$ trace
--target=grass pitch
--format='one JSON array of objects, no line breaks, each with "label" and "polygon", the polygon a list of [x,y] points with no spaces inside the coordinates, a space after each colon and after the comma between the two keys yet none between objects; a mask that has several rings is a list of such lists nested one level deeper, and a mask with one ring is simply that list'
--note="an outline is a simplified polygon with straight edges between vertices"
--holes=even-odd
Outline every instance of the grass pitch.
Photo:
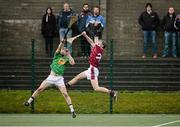
[{"label": "grass pitch", "polygon": [[[113,109],[114,113],[121,114],[180,114],[180,91],[174,92],[160,92],[142,91],[132,92],[120,91],[118,97],[118,101],[113,105]],[[68,91],[72,99],[75,110],[80,114],[105,114],[109,113],[109,97],[107,94],[88,91]],[[26,90],[0,90],[0,113],[30,113],[30,108],[25,107],[22,103],[30,97],[31,92]],[[56,90],[47,90],[36,98],[35,103],[35,113],[52,113],[57,114],[55,113],[65,114],[69,113],[69,109],[64,99],[60,93]]]}]

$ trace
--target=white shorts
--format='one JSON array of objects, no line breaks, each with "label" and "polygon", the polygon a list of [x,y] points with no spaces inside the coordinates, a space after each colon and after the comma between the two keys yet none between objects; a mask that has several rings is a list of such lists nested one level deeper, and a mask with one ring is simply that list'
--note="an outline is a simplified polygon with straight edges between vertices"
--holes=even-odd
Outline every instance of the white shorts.
[{"label": "white shorts", "polygon": [[85,75],[86,75],[88,80],[92,80],[96,79],[97,80],[99,75],[99,71],[98,68],[94,67],[91,65],[90,66],[88,69],[88,70],[85,71]]},{"label": "white shorts", "polygon": [[47,80],[45,80],[48,84],[57,86],[58,87],[65,87],[64,80],[63,76],[56,76],[50,75],[45,79]]}]

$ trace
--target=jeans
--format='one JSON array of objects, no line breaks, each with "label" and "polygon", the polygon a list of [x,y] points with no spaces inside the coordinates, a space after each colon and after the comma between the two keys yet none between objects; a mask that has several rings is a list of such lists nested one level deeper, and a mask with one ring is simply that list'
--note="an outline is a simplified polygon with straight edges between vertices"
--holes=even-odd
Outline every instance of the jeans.
[{"label": "jeans", "polygon": [[90,45],[86,38],[82,36],[80,38],[81,48],[81,52],[82,56],[90,56],[90,49],[91,51]]},{"label": "jeans", "polygon": [[[59,31],[60,40],[62,41],[64,38],[66,32],[67,32],[68,28],[60,28]],[[65,47],[70,51],[71,54],[72,52],[72,44],[68,43],[65,43]],[[73,37],[72,36],[72,30],[69,30],[68,34],[67,34],[67,38]]]},{"label": "jeans", "polygon": [[148,41],[151,41],[153,45],[152,48],[152,50],[153,54],[157,54],[157,49],[156,36],[156,31],[143,31],[144,38],[144,42],[143,49],[145,56],[147,53],[147,47]]},{"label": "jeans", "polygon": [[47,56],[51,56],[52,58],[53,54],[53,37],[45,37],[45,48]]},{"label": "jeans", "polygon": [[176,46],[177,48],[176,43],[176,32],[169,32],[165,31],[164,34],[164,46],[163,55],[169,56],[167,55],[169,55],[169,51],[170,41],[172,44],[172,55],[175,56],[177,55],[177,53],[176,49],[177,51]]},{"label": "jeans", "polygon": [[180,59],[180,32],[177,32],[177,52],[178,50],[177,54]]}]

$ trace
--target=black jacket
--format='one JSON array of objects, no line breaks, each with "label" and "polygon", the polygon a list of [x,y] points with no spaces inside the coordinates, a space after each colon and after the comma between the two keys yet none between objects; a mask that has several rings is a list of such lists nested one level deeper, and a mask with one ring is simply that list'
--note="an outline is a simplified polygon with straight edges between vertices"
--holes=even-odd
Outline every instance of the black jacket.
[{"label": "black jacket", "polygon": [[145,10],[141,15],[140,15],[138,20],[140,25],[141,25],[143,31],[144,30],[151,31],[152,30],[156,30],[157,29],[160,22],[160,21],[159,17],[157,13],[152,11],[149,15]]},{"label": "black jacket", "polygon": [[54,15],[48,16],[48,19],[46,13],[45,15],[43,15],[41,27],[41,31],[44,37],[54,37],[56,33],[57,28],[56,30],[57,27],[56,26],[56,19]]},{"label": "black jacket", "polygon": [[174,13],[172,17],[169,16],[169,12],[167,15],[163,17],[162,22],[162,27],[164,31],[171,32],[175,32],[176,30],[174,26],[174,22],[175,22],[176,15]]}]

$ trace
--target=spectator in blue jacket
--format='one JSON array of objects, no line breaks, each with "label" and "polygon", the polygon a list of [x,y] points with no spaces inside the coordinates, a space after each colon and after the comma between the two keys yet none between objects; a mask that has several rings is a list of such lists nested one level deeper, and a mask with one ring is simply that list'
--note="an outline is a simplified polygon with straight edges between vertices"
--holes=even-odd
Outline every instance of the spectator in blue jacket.
[{"label": "spectator in blue jacket", "polygon": [[177,31],[177,54],[180,59],[180,13],[178,16],[177,14],[174,25]]},{"label": "spectator in blue jacket", "polygon": [[[81,12],[78,16],[78,23],[77,21],[78,29],[79,33],[83,33],[81,32],[86,31],[86,22],[88,18],[88,16],[92,16],[92,14],[90,10],[89,11],[89,7],[88,3],[84,3],[83,6],[83,8]],[[85,58],[89,56],[90,54],[90,44],[89,44],[84,36],[82,36],[80,37],[81,49],[81,57],[84,57]]]},{"label": "spectator in blue jacket", "polygon": [[151,3],[147,3],[145,7],[145,11],[139,16],[139,20],[138,20],[140,25],[141,25],[143,31],[144,41],[143,50],[144,54],[143,54],[142,58],[145,59],[147,55],[147,45],[149,41],[151,41],[153,45],[152,47],[153,57],[155,60],[157,57],[157,48],[156,35],[156,31],[160,22],[160,20],[158,14],[152,10],[152,5]]},{"label": "spectator in blue jacket", "polygon": [[105,20],[103,16],[101,15],[100,14],[100,8],[97,6],[96,5],[93,9],[93,15],[88,17],[87,22],[86,20],[86,25],[87,29],[86,30],[89,35],[93,40],[95,36],[99,37],[101,40],[102,36],[102,33],[105,26]]},{"label": "spectator in blue jacket", "polygon": [[[59,12],[59,14],[57,19],[59,34],[61,42],[64,38],[65,37],[65,33],[66,33],[68,29],[68,24],[69,26],[71,16],[75,15],[72,9],[71,9],[69,4],[68,3],[64,3],[63,8],[63,10]],[[66,43],[65,47],[72,53],[72,45],[70,43]],[[68,38],[72,37],[72,29],[70,29],[67,35],[67,39]]]},{"label": "spectator in blue jacket", "polygon": [[167,57],[169,54],[169,49],[171,43],[172,45],[172,55],[175,59],[177,57],[177,53],[176,48],[177,50],[176,43],[176,30],[174,26],[175,18],[176,18],[175,11],[173,7],[170,7],[168,10],[168,11],[167,15],[164,16],[162,22],[162,26],[164,30],[164,48],[162,57]]}]

